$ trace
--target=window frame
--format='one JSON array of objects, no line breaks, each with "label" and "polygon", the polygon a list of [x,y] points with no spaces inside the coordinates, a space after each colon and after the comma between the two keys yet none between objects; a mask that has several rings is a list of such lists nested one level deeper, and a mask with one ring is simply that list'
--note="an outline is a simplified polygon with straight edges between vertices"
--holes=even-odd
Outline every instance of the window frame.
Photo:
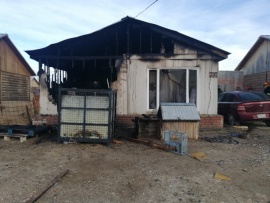
[{"label": "window frame", "polygon": [[[160,105],[160,71],[163,70],[172,70],[170,69],[177,70],[186,70],[186,103],[189,103],[189,80],[190,70],[196,70],[196,104],[195,104],[197,107],[200,100],[199,93],[200,86],[199,83],[200,83],[199,76],[199,68],[197,67],[182,67],[180,68],[148,68],[147,71],[147,101],[146,103],[147,107],[147,111],[151,112],[156,111],[157,111]],[[150,109],[149,106],[149,80],[150,70],[155,70],[156,72],[156,82],[157,80],[156,89],[156,94],[157,92],[156,99],[156,108],[154,109]]]}]

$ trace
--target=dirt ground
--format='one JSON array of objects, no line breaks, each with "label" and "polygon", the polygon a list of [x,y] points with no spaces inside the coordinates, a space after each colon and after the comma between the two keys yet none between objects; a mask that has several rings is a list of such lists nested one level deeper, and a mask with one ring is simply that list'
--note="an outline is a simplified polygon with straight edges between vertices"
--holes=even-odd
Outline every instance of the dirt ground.
[{"label": "dirt ground", "polygon": [[[42,190],[57,176],[67,169],[68,173],[64,176],[36,201],[39,202],[68,202],[72,203],[81,202],[115,202],[119,203],[136,202],[204,202],[208,203],[225,202],[250,202],[266,203],[270,201],[270,128],[252,125],[247,133],[248,139],[237,138],[238,144],[232,144],[216,142],[209,142],[202,140],[188,142],[188,155],[183,156],[144,145],[122,140],[122,144],[112,144],[108,147],[104,145],[82,144],[59,144],[53,140],[51,135],[44,135],[29,139],[22,144],[17,138],[9,141],[0,140],[0,149],[1,153],[0,164],[0,202],[6,203],[13,202],[25,202]],[[212,131],[208,130],[200,132],[200,138],[223,136],[228,136],[233,132],[244,133],[237,129],[227,127],[221,130]],[[207,156],[203,159],[199,160],[190,157],[194,152],[202,152]],[[213,176],[217,172],[230,178],[232,180],[218,180]]]}]

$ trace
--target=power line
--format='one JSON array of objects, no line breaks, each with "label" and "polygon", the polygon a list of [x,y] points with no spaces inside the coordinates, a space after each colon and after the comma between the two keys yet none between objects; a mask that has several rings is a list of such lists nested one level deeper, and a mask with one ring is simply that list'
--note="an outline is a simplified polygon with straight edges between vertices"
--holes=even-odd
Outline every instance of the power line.
[{"label": "power line", "polygon": [[154,1],[151,5],[150,5],[138,14],[135,16],[135,18],[145,11],[154,4],[159,0]]}]

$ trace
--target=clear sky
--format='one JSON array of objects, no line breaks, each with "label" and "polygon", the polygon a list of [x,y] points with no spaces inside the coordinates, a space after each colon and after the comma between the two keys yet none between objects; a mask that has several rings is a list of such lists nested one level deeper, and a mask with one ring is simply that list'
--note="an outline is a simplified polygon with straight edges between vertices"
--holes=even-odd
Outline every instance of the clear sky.
[{"label": "clear sky", "polygon": [[93,32],[118,21],[127,16],[134,17],[154,2],[154,4],[138,16],[137,19],[156,24],[168,28],[210,44],[231,53],[227,59],[220,62],[219,66],[221,70],[234,70],[239,63],[260,35],[270,35],[270,0],[159,0],[155,2],[155,0],[46,0],[0,0],[0,33],[7,33],[12,41],[35,72],[38,68],[38,63],[30,58],[24,51],[42,48],[54,43],[70,38],[75,37]]}]

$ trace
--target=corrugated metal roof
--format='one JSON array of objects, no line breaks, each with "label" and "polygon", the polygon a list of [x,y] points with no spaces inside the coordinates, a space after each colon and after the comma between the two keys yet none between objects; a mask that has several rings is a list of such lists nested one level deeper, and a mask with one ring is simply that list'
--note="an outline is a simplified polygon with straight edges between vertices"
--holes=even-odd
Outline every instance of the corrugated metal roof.
[{"label": "corrugated metal roof", "polygon": [[161,103],[159,111],[160,111],[162,120],[169,120],[196,121],[200,120],[200,117],[197,109],[195,105],[194,104],[184,103]]}]

